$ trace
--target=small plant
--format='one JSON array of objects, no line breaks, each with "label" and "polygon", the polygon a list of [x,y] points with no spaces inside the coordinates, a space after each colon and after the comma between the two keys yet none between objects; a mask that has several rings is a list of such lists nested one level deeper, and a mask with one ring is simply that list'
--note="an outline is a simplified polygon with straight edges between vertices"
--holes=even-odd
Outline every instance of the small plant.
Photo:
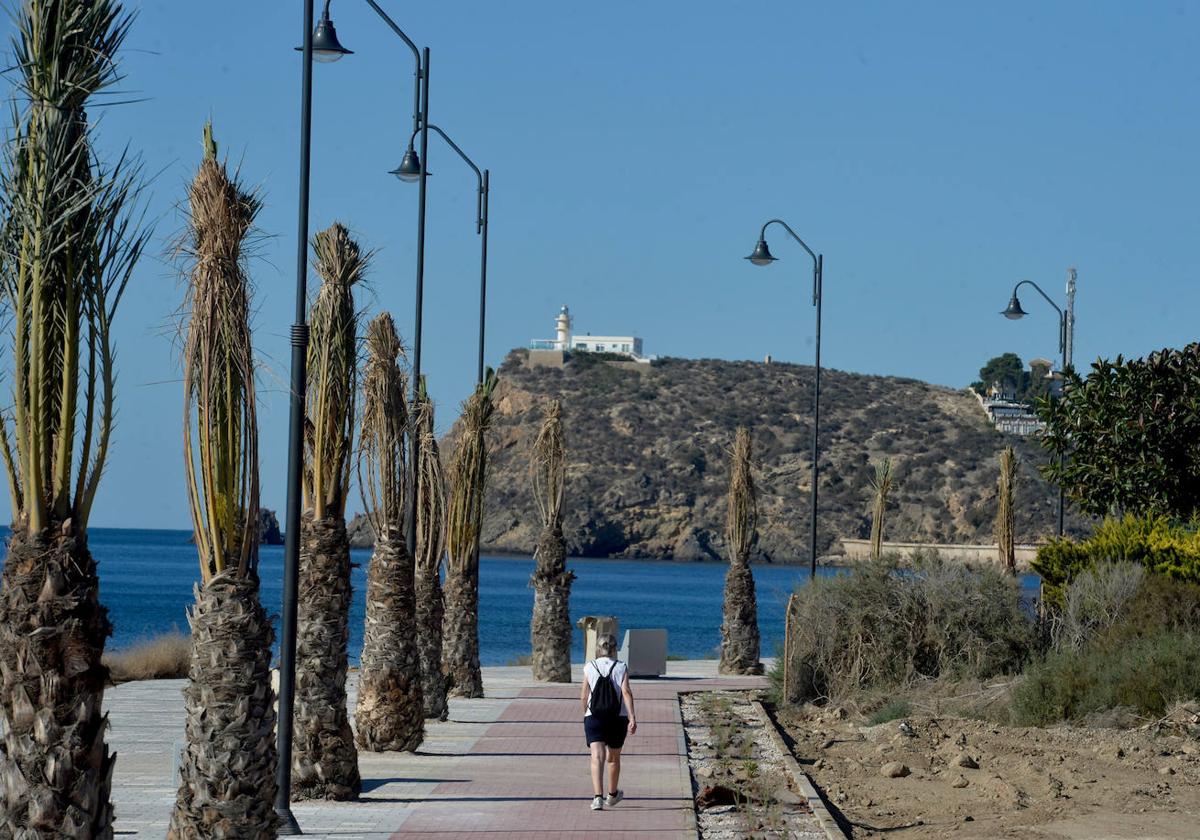
[{"label": "small plant", "polygon": [[871,715],[868,720],[870,725],[875,726],[909,716],[911,712],[911,705],[908,700],[901,698],[892,700]]},{"label": "small plant", "polygon": [[1064,596],[1062,609],[1054,614],[1051,634],[1054,647],[1059,650],[1079,651],[1096,636],[1114,626],[1123,615],[1128,604],[1138,593],[1146,575],[1143,567],[1126,562],[1122,563],[1104,563],[1082,573],[1068,587]]}]

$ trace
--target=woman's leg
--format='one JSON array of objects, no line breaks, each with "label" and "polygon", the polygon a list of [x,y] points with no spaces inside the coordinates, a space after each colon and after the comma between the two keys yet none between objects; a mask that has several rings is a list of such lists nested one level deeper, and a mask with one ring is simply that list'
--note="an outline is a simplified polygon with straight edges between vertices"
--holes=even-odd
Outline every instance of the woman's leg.
[{"label": "woman's leg", "polygon": [[621,761],[621,748],[610,748],[607,751],[608,777],[609,786],[608,789],[610,794],[615,793],[618,789]]},{"label": "woman's leg", "polygon": [[597,741],[590,744],[591,756],[591,772],[594,796],[604,796],[603,779],[603,771],[606,755],[606,746],[603,741]]}]

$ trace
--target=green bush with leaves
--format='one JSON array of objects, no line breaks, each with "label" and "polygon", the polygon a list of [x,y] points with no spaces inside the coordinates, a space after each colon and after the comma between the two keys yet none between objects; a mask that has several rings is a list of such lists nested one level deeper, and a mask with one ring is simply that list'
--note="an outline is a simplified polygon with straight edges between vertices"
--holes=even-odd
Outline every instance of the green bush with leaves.
[{"label": "green bush with leaves", "polygon": [[1039,549],[1032,567],[1042,577],[1044,602],[1055,608],[1062,607],[1066,587],[1080,574],[1104,562],[1127,562],[1140,565],[1150,571],[1183,581],[1200,582],[1200,523],[1180,525],[1161,515],[1128,515],[1119,519],[1107,519],[1099,525],[1091,538],[1080,542],[1063,539],[1051,541]]},{"label": "green bush with leaves", "polygon": [[1048,479],[1060,485],[1081,511],[1097,517],[1120,513],[1153,514],[1188,520],[1200,512],[1200,343],[1193,343],[1180,350],[1166,349],[1138,359],[1097,360],[1086,378],[1068,370],[1061,399],[1039,401],[1038,413],[1048,425],[1042,443],[1055,453],[1068,456],[1063,464],[1053,463],[1042,469]]}]

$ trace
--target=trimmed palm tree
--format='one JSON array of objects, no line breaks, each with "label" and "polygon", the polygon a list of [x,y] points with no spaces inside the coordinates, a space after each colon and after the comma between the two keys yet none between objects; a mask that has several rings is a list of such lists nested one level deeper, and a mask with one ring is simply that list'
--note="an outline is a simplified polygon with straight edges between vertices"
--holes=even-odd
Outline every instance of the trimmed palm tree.
[{"label": "trimmed palm tree", "polygon": [[475,698],[484,696],[479,657],[478,632],[479,538],[481,530],[487,466],[487,436],[494,407],[493,396],[498,379],[490,368],[483,381],[463,406],[460,437],[450,468],[450,489],[447,519],[447,551],[448,559],[445,592],[446,609],[443,626],[443,670],[447,679],[447,690],[451,696]]},{"label": "trimmed palm tree", "polygon": [[882,557],[883,537],[885,518],[888,501],[894,482],[894,464],[891,458],[885,458],[875,464],[875,471],[870,483],[873,492],[872,523],[870,539],[870,555],[872,560],[878,560]]},{"label": "trimmed palm tree", "polygon": [[185,745],[180,764],[180,783],[168,834],[171,840],[223,836],[274,838],[277,820],[274,808],[276,759],[274,694],[271,687],[270,654],[274,630],[259,598],[259,471],[254,362],[250,326],[250,285],[244,266],[244,246],[261,206],[258,196],[244,190],[219,159],[210,124],[204,127],[204,158],[189,190],[189,230],[181,249],[189,264],[186,308],[189,312],[183,358],[185,402],[183,434],[188,494],[201,575],[189,621],[192,629],[192,650],[185,696]]},{"label": "trimmed palm tree", "polygon": [[404,352],[391,317],[386,311],[372,320],[367,331],[367,355],[362,374],[362,415],[357,473],[365,510],[375,534],[373,554],[368,567],[365,626],[356,711],[357,745],[373,751],[414,751],[424,739],[424,709],[414,610],[414,561],[407,548],[404,528],[407,470],[405,457],[409,417],[406,397],[407,379],[398,362]]},{"label": "trimmed palm tree", "polygon": [[11,341],[11,403],[0,415],[0,442],[13,518],[0,585],[0,838],[112,837],[111,783],[114,759],[106,746],[102,698],[107,672],[100,659],[112,626],[100,601],[96,565],[88,547],[88,523],[109,452],[114,419],[115,360],[110,325],[147,236],[135,217],[138,168],[122,158],[114,167],[103,164],[93,152],[94,135],[86,110],[91,98],[119,78],[115,57],[127,33],[131,17],[113,0],[28,0],[14,10],[12,126],[4,134],[3,168],[0,178],[0,323]]},{"label": "trimmed palm tree", "polygon": [[345,511],[350,482],[355,406],[358,314],[354,307],[353,288],[362,278],[370,258],[337,222],[313,237],[314,265],[321,282],[310,311],[310,341],[307,358],[304,487],[304,509],[301,528],[298,598],[293,795],[294,799],[354,799],[361,790],[356,748],[348,717],[346,687],[351,589],[350,547],[345,525]]},{"label": "trimmed palm tree", "polygon": [[757,538],[757,496],[752,474],[752,442],[748,428],[738,427],[731,454],[730,479],[727,501],[726,541],[729,553],[730,568],[725,579],[721,652],[718,671],[723,674],[762,674],[755,585],[750,566],[750,551]]},{"label": "trimmed palm tree", "polygon": [[532,671],[536,681],[571,683],[570,651],[572,636],[569,608],[570,588],[575,575],[566,568],[566,545],[562,529],[562,517],[566,472],[566,450],[561,417],[561,402],[552,399],[547,405],[543,422],[531,452],[530,475],[532,491],[540,513],[543,527],[534,554],[536,566],[531,581],[536,593],[531,624]]},{"label": "trimmed palm tree", "polygon": [[1008,573],[1016,574],[1015,550],[1015,519],[1014,496],[1017,471],[1017,458],[1013,447],[1007,446],[1001,452],[999,458],[998,495],[997,516],[995,530],[1000,564]]},{"label": "trimmed palm tree", "polygon": [[426,718],[444,720],[448,717],[447,684],[442,668],[444,596],[440,578],[445,547],[446,489],[434,423],[434,406],[429,397],[422,377],[416,401],[414,427],[417,440],[417,468],[418,496],[415,574],[415,607],[418,647],[422,678],[422,691]]}]

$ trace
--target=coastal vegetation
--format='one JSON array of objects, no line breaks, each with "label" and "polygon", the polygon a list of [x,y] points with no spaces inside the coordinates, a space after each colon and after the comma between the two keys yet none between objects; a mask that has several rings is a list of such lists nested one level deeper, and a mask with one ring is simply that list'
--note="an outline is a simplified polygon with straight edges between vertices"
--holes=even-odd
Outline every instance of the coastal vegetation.
[{"label": "coastal vegetation", "polygon": [[275,700],[270,678],[271,623],[259,599],[259,468],[255,365],[250,324],[251,288],[245,265],[246,243],[262,205],[257,196],[243,187],[219,159],[210,123],[204,127],[204,156],[188,192],[188,228],[179,248],[187,266],[186,333],[183,356],[185,402],[183,430],[185,473],[201,578],[190,615],[191,651],[184,692],[186,745],[179,763],[179,786],[167,836],[180,840],[224,834],[248,837],[273,837],[278,819],[273,809],[276,787]]},{"label": "coastal vegetation", "polygon": [[484,379],[464,405],[460,420],[462,427],[450,468],[446,542],[448,559],[445,588],[445,613],[443,627],[443,667],[449,695],[470,698],[484,696],[480,669],[478,631],[480,534],[484,505],[488,452],[488,434],[494,409],[493,398],[497,383],[496,374],[489,368]]},{"label": "coastal vegetation", "polygon": [[421,670],[417,649],[414,592],[414,562],[408,548],[405,531],[409,413],[406,399],[407,379],[398,364],[404,353],[391,316],[385,311],[369,323],[366,340],[366,358],[362,373],[362,413],[357,472],[359,487],[376,536],[367,575],[366,614],[355,717],[357,744],[367,750],[415,751],[424,738],[424,711]]},{"label": "coastal vegetation", "polygon": [[307,357],[306,412],[304,434],[304,506],[301,528],[297,619],[295,727],[293,799],[354,799],[362,789],[356,750],[347,710],[348,619],[351,596],[350,549],[344,520],[352,469],[359,314],[355,307],[353,288],[363,279],[370,257],[339,222],[313,236],[314,267],[321,281],[309,313],[311,335]]},{"label": "coastal vegetation", "polygon": [[757,538],[757,500],[752,470],[752,442],[749,429],[740,426],[736,432],[730,456],[726,542],[729,553],[729,569],[725,578],[719,668],[721,674],[762,674],[756,591],[750,561],[751,548]]},{"label": "coastal vegetation", "polygon": [[172,631],[141,640],[118,651],[106,651],[101,661],[108,670],[109,684],[116,685],[131,681],[165,679],[181,679],[187,677],[190,664],[192,644],[190,635]]},{"label": "coastal vegetation", "polygon": [[1062,485],[1070,501],[1087,514],[1098,517],[1131,514],[1159,515],[1185,521],[1200,513],[1200,342],[1178,349],[1166,349],[1138,359],[1097,360],[1085,377],[1072,370],[1065,375],[1063,398],[1039,403],[1039,414],[1048,426],[1042,442],[1052,452],[1065,458],[1060,465],[1057,458],[1043,470],[1049,480]]},{"label": "coastal vegetation", "polygon": [[415,580],[415,619],[425,718],[444,720],[448,717],[447,683],[443,668],[443,626],[445,607],[441,576],[445,546],[446,524],[446,487],[434,422],[434,405],[427,392],[424,376],[418,387],[413,424],[415,437],[417,497]]},{"label": "coastal vegetation", "polygon": [[562,531],[562,514],[567,468],[565,439],[562,426],[561,403],[552,399],[546,405],[544,418],[531,452],[529,469],[531,488],[542,520],[542,532],[534,552],[535,570],[531,580],[535,595],[531,624],[532,668],[534,678],[540,681],[569,683],[571,679],[570,651],[573,630],[570,618],[569,602],[571,585],[576,575],[566,568],[566,545]]},{"label": "coastal vegetation", "polygon": [[13,80],[11,122],[5,133],[0,181],[0,324],[12,344],[4,369],[12,394],[0,419],[0,442],[13,519],[0,588],[0,836],[25,838],[112,837],[111,783],[114,758],[107,749],[102,699],[107,675],[101,656],[112,629],[100,597],[96,565],[87,545],[89,520],[109,454],[115,411],[115,355],[111,323],[147,238],[137,216],[139,166],[126,156],[111,164],[98,157],[95,124],[87,109],[121,77],[116,57],[129,31],[131,16],[113,0],[44,0],[19,4],[12,12],[14,54],[5,74]]}]

